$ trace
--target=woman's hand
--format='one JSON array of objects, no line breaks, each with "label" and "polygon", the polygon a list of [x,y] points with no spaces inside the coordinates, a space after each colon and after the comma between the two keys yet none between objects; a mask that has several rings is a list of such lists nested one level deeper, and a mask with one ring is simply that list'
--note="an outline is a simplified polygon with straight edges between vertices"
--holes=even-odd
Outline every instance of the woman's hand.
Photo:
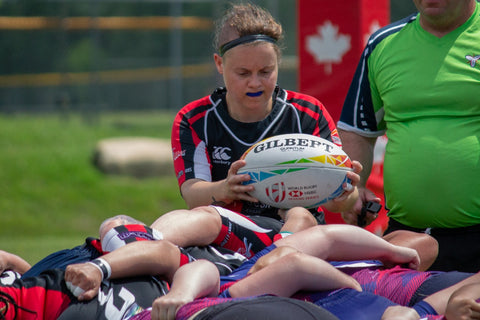
[{"label": "woman's hand", "polygon": [[183,293],[173,292],[169,292],[169,293],[155,300],[152,305],[151,320],[175,320],[176,313],[180,307],[181,307],[185,304],[190,302],[194,300],[194,297],[188,297]]},{"label": "woman's hand", "polygon": [[251,180],[250,175],[246,174],[238,174],[239,170],[246,165],[245,160],[237,160],[231,164],[227,177],[223,181],[222,186],[222,190],[224,197],[220,200],[228,204],[236,200],[240,200],[252,202],[258,202],[258,199],[251,196],[247,193],[254,190],[254,185],[243,185],[243,183]]}]

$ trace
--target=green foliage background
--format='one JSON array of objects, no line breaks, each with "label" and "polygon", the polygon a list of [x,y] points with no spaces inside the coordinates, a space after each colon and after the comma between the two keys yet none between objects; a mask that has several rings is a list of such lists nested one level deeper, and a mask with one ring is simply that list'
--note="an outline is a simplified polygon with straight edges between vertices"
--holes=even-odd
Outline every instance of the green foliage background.
[{"label": "green foliage background", "polygon": [[169,173],[164,177],[154,177],[141,180],[123,176],[111,176],[102,174],[92,165],[91,160],[97,142],[104,138],[122,136],[137,136],[169,139],[173,113],[120,113],[99,115],[93,119],[75,115],[64,118],[54,115],[30,115],[0,116],[0,208],[1,220],[0,249],[16,253],[32,264],[53,251],[80,245],[86,236],[97,236],[99,224],[106,218],[116,214],[128,214],[149,223],[166,211],[186,207],[180,197],[174,173]]}]

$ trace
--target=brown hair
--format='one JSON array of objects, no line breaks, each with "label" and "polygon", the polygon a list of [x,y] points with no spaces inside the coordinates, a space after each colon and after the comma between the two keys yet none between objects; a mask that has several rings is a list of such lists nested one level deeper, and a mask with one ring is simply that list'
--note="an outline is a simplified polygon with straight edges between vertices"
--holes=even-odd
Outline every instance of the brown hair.
[{"label": "brown hair", "polygon": [[278,43],[274,46],[280,58],[280,48],[279,44],[283,39],[283,31],[282,27],[272,16],[269,12],[259,6],[248,3],[249,4],[242,4],[232,5],[225,13],[222,18],[217,21],[215,25],[215,31],[214,46],[216,50],[226,43],[237,38],[252,35],[265,35],[273,39]]}]

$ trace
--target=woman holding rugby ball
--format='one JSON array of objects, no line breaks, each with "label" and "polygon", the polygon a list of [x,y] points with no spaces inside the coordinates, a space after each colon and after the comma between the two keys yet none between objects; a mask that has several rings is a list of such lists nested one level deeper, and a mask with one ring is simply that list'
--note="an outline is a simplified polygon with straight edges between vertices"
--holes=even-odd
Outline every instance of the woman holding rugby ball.
[{"label": "woman holding rugby ball", "polygon": [[[233,211],[250,216],[259,216],[272,218],[279,220],[295,215],[300,225],[307,226],[324,222],[323,212],[317,209],[309,211],[303,208],[293,208],[286,213],[262,203],[248,194],[254,186],[241,184],[250,179],[248,174],[238,175],[238,170],[245,165],[245,161],[239,159],[248,148],[262,139],[280,134],[295,133],[302,133],[315,135],[341,145],[334,122],[324,106],[316,99],[310,96],[280,88],[277,83],[283,33],[281,25],[266,11],[259,7],[251,4],[232,6],[216,24],[214,46],[217,51],[214,55],[214,60],[217,71],[223,76],[225,87],[218,88],[210,95],[187,104],[177,113],[172,130],[172,144],[175,170],[182,196],[190,208],[216,203]],[[351,207],[357,198],[357,192],[355,187],[359,180],[360,163],[354,162],[354,171],[347,173],[352,184],[344,184],[345,192],[339,197],[325,204],[327,210],[340,213]]]}]

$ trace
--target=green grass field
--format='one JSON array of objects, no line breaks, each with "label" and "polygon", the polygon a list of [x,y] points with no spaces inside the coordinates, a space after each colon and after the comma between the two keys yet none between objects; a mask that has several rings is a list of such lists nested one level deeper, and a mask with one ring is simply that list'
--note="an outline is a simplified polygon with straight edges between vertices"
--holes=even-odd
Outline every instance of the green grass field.
[{"label": "green grass field", "polygon": [[71,247],[81,244],[87,236],[97,236],[99,224],[107,217],[118,214],[127,214],[149,223],[166,211],[186,207],[180,196],[173,172],[163,177],[154,177],[140,180],[132,177],[104,175],[93,166],[91,160],[97,142],[103,138],[132,136],[162,138],[169,140],[174,113],[156,113],[126,113],[104,114],[88,117],[73,115],[62,117],[58,115],[0,115],[0,210],[1,218],[0,249],[18,254],[32,264],[53,251]]}]

